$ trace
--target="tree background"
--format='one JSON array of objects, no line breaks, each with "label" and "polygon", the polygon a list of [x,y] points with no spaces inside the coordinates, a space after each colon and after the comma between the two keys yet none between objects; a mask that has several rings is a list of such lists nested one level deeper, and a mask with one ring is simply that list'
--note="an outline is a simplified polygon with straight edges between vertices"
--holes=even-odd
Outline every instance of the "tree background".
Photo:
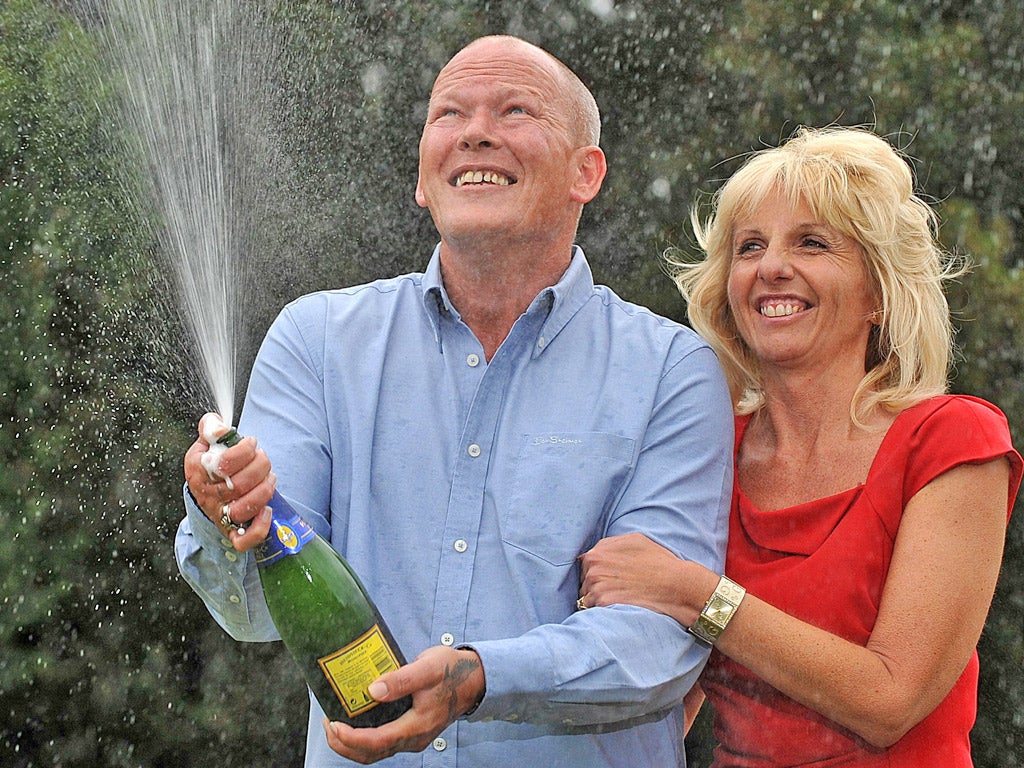
[{"label": "tree background", "polygon": [[[912,155],[920,187],[937,203],[945,245],[971,257],[976,269],[951,290],[961,346],[952,388],[990,399],[1004,408],[1018,442],[1024,434],[1022,223],[1024,153],[1020,152],[1024,6],[1010,0],[829,0],[805,3],[788,0],[565,0],[405,2],[266,2],[285,34],[286,52],[275,71],[289,107],[280,113],[289,177],[265,180],[274,193],[252,234],[261,282],[248,288],[241,371],[246,371],[262,333],[282,304],[302,293],[422,268],[436,239],[431,221],[413,202],[418,138],[433,75],[457,48],[482,33],[513,33],[538,43],[563,59],[592,87],[602,111],[610,173],[602,193],[585,211],[580,237],[598,277],[626,297],[681,320],[685,310],[660,266],[667,247],[692,248],[686,213],[697,196],[711,193],[751,149],[776,144],[801,124],[870,125]],[[0,332],[0,595],[0,764],[15,766],[300,766],[306,716],[305,694],[279,644],[239,645],[222,633],[177,574],[171,546],[181,512],[181,457],[206,404],[153,227],[159,213],[132,205],[125,183],[135,172],[117,149],[116,92],[103,76],[102,5],[86,0],[0,0],[0,268],[7,296]],[[1004,568],[981,644],[980,713],[972,738],[978,767],[1024,766],[1024,526],[1015,518],[1009,526]],[[706,765],[711,738],[704,715],[690,746],[693,766]]]}]

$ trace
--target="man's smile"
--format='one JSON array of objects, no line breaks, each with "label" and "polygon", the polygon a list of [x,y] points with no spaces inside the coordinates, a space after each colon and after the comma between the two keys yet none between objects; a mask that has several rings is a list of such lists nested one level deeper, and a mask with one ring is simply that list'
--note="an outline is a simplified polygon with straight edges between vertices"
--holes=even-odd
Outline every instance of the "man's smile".
[{"label": "man's smile", "polygon": [[463,172],[456,176],[451,182],[454,186],[459,187],[470,184],[486,184],[504,186],[515,184],[517,180],[498,171],[486,170],[472,169]]}]

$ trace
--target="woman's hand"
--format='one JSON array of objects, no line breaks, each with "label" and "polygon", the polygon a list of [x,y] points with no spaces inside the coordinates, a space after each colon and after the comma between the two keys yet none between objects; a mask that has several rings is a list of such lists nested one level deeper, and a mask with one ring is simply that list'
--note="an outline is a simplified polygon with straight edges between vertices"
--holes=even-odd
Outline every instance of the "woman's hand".
[{"label": "woman's hand", "polygon": [[[592,549],[580,556],[582,566],[581,597],[586,607],[628,604],[640,606],[671,616],[687,627],[696,620],[700,608],[714,589],[718,577],[698,564],[683,560],[664,547],[639,532],[602,539]],[[704,580],[710,584],[705,591]],[[694,600],[701,601],[694,607]]]}]

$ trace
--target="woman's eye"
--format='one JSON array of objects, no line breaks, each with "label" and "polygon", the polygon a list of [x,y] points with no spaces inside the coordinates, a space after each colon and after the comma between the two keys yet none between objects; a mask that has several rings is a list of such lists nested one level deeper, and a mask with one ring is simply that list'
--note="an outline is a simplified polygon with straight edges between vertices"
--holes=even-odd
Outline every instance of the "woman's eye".
[{"label": "woman's eye", "polygon": [[820,240],[816,238],[810,237],[805,237],[803,242],[806,247],[821,249],[827,248],[827,244]]},{"label": "woman's eye", "polygon": [[755,241],[746,241],[739,244],[736,248],[736,254],[739,256],[749,255],[759,249],[760,245]]}]

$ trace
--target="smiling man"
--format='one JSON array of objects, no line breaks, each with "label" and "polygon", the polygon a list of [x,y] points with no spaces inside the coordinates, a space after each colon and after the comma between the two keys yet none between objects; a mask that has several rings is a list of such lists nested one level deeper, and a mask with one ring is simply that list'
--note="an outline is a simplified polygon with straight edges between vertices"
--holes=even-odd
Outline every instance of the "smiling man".
[{"label": "smiling man", "polygon": [[[437,76],[422,137],[416,201],[429,210],[441,239],[424,272],[304,297],[286,307],[270,330],[254,366],[239,431],[257,436],[224,453],[221,465],[232,485],[208,476],[199,459],[208,446],[200,437],[186,453],[186,514],[175,545],[182,572],[229,634],[244,641],[277,639],[254,574],[250,549],[268,533],[265,505],[276,482],[298,511],[347,558],[366,584],[411,663],[376,680],[368,692],[379,701],[412,695],[412,710],[378,729],[328,723],[312,697],[306,764],[317,767],[383,761],[392,766],[684,766],[682,700],[708,656],[675,620],[635,607],[588,608],[578,601],[579,555],[604,536],[640,531],[682,556],[721,570],[732,479],[732,415],[727,390],[714,353],[694,333],[594,284],[584,253],[574,243],[582,208],[599,192],[606,171],[596,102],[577,76],[547,52],[514,37],[486,37],[462,49]],[[226,504],[231,521],[245,524],[245,533],[221,527]]]},{"label": "smiling man", "polygon": [[495,37],[480,39],[459,53],[444,67],[435,82],[420,145],[420,168],[415,200],[429,209],[442,239],[438,252],[446,291],[468,325],[476,333],[489,360],[513,324],[542,289],[554,285],[570,265],[573,241],[584,204],[597,195],[606,173],[605,155],[599,147],[600,119],[594,98],[570,70],[545,52],[515,38]]}]

